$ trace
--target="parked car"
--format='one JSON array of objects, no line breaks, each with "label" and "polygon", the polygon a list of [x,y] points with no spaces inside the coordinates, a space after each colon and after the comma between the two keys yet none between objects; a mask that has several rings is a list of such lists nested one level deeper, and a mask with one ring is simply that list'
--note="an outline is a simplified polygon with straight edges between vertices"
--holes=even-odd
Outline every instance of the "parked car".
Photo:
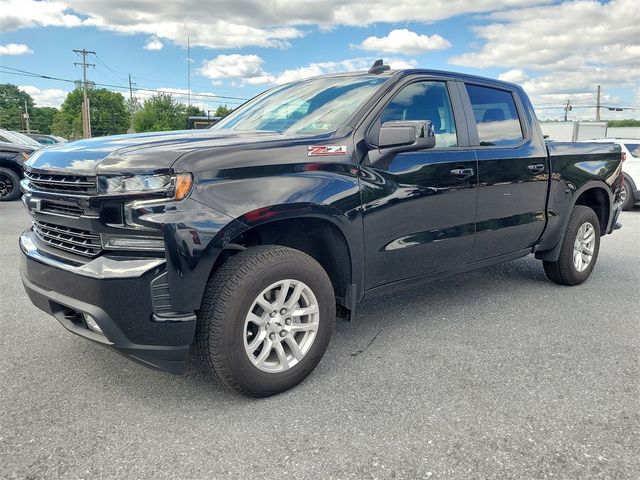
[{"label": "parked car", "polygon": [[18,132],[0,129],[0,142],[11,143],[19,145],[25,145],[37,148],[43,147],[38,142],[29,137]]},{"label": "parked car", "polygon": [[25,133],[25,134],[39,143],[43,145],[49,145],[53,144],[66,142],[67,140],[61,137],[53,135],[36,133]]},{"label": "parked car", "polygon": [[378,61],[369,72],[321,76],[275,87],[241,106],[210,129],[98,138],[51,146],[34,154],[28,161],[23,199],[34,223],[21,237],[23,283],[34,305],[56,317],[70,331],[111,348],[144,365],[166,372],[183,373],[192,343],[205,363],[226,386],[250,396],[267,396],[289,389],[307,377],[320,361],[332,335],[336,315],[353,316],[360,301],[429,280],[535,254],[551,281],[566,285],[580,285],[594,271],[602,237],[617,228],[622,186],[621,151],[617,144],[545,143],[527,94],[517,85],[469,75],[417,69],[392,71]]},{"label": "parked car", "polygon": [[0,142],[0,201],[10,201],[19,197],[20,193],[20,182],[23,176],[24,163],[35,150],[33,147],[11,143]]},{"label": "parked car", "polygon": [[621,193],[622,210],[631,210],[636,204],[640,204],[640,139],[612,138],[598,138],[591,141],[602,143],[616,143],[621,147],[624,157],[623,168],[624,178],[623,189]]}]

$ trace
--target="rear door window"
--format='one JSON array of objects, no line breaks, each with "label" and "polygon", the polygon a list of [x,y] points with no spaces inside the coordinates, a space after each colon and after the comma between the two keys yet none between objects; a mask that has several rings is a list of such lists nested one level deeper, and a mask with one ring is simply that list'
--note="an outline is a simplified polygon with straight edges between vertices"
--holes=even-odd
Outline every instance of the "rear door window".
[{"label": "rear door window", "polygon": [[474,85],[465,85],[471,102],[479,137],[480,146],[506,146],[518,144],[523,140],[523,132],[512,93],[507,91],[489,87]]}]

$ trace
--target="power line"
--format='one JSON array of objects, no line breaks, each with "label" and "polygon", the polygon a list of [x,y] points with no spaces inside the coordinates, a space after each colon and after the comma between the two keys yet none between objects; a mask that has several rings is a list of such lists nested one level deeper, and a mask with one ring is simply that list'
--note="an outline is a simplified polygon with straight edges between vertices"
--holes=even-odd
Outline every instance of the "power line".
[{"label": "power line", "polygon": [[[146,77],[142,77],[132,74],[132,78],[138,80],[144,80],[160,84],[165,84],[179,86],[183,86],[184,83],[165,80],[159,80]],[[254,95],[262,91],[258,88],[248,88],[250,89],[245,88],[245,90],[249,92],[249,94]],[[235,90],[227,88],[223,88],[215,87],[215,91],[226,92],[235,92]],[[192,83],[191,86],[201,88],[212,88],[209,86],[205,86],[200,84],[196,84]],[[253,89],[253,93],[251,92]]]},{"label": "power line", "polygon": [[115,77],[122,81],[126,81],[126,77],[120,77],[120,75],[129,75],[127,74],[113,69],[108,65],[96,54],[95,55],[95,56],[98,62],[107,69],[115,75]]},{"label": "power line", "polygon": [[[162,84],[162,83],[180,86],[185,85],[181,82],[174,82],[143,77],[128,73],[119,71],[119,70],[112,68],[96,54],[97,59],[99,63],[113,73],[121,81],[127,82],[127,76],[130,75],[133,79],[145,80]],[[190,87],[211,88],[206,86],[193,84],[190,77],[190,70],[188,73],[188,91],[192,88]],[[194,63],[190,55],[190,50],[188,50],[188,55],[187,60],[188,64]],[[216,90],[221,91],[233,92],[234,90],[222,88],[216,88]],[[261,93],[257,89],[255,93]],[[118,76],[122,74],[122,77]]]},{"label": "power line", "polygon": [[[46,79],[70,83],[75,83],[75,80],[68,79],[50,76],[27,71],[4,66],[0,66],[0,68],[5,69],[13,70],[16,72],[1,72],[3,73],[29,77]],[[243,102],[250,99],[243,97],[228,96],[199,93],[191,93],[192,96],[207,98],[219,99],[238,100]],[[182,94],[178,92],[173,92],[166,90],[162,90],[144,87],[138,87],[133,89],[136,91],[144,91],[158,93],[169,93],[178,96],[184,96],[187,94]],[[106,87],[118,89],[126,91],[130,89],[126,86],[102,83],[95,83],[96,86]],[[131,76],[134,78],[141,78],[139,77]],[[231,103],[238,103],[236,102],[228,102]]]}]

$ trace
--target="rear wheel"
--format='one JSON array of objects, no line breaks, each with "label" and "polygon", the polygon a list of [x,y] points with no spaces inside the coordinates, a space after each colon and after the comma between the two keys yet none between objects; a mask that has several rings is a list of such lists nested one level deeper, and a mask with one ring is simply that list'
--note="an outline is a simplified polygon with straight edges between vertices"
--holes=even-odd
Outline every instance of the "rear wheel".
[{"label": "rear wheel", "polygon": [[570,216],[563,240],[562,246],[558,260],[554,262],[544,261],[543,264],[545,272],[548,278],[557,283],[567,285],[577,285],[585,281],[591,273],[595,265],[599,251],[600,239],[600,229],[598,217],[591,208],[584,206],[575,206]]},{"label": "rear wheel", "polygon": [[10,201],[16,199],[20,194],[20,178],[17,173],[10,169],[6,168],[0,168],[0,201]]},{"label": "rear wheel", "polygon": [[625,179],[623,183],[622,189],[620,193],[620,198],[622,210],[626,211],[632,209],[635,203],[635,200],[630,182]]},{"label": "rear wheel", "polygon": [[198,317],[196,343],[200,356],[222,383],[242,394],[258,397],[273,395],[293,387],[306,378],[319,363],[328,345],[335,322],[335,299],[332,284],[326,272],[315,260],[301,251],[279,246],[260,246],[238,253],[221,266],[208,283]]}]

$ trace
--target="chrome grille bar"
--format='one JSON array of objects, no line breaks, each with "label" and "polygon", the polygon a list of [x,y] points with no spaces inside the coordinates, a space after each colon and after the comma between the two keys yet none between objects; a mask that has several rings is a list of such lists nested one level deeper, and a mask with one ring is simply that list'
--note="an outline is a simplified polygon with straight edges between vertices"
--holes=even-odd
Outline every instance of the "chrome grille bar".
[{"label": "chrome grille bar", "polygon": [[89,231],[33,220],[33,227],[34,231],[40,240],[49,245],[57,248],[81,255],[91,257],[97,256],[101,252],[102,248],[99,235],[90,233]]},{"label": "chrome grille bar", "polygon": [[27,178],[32,189],[55,192],[69,193],[92,194],[97,193],[96,181],[95,177],[41,173],[29,171],[25,171],[23,175]]}]

